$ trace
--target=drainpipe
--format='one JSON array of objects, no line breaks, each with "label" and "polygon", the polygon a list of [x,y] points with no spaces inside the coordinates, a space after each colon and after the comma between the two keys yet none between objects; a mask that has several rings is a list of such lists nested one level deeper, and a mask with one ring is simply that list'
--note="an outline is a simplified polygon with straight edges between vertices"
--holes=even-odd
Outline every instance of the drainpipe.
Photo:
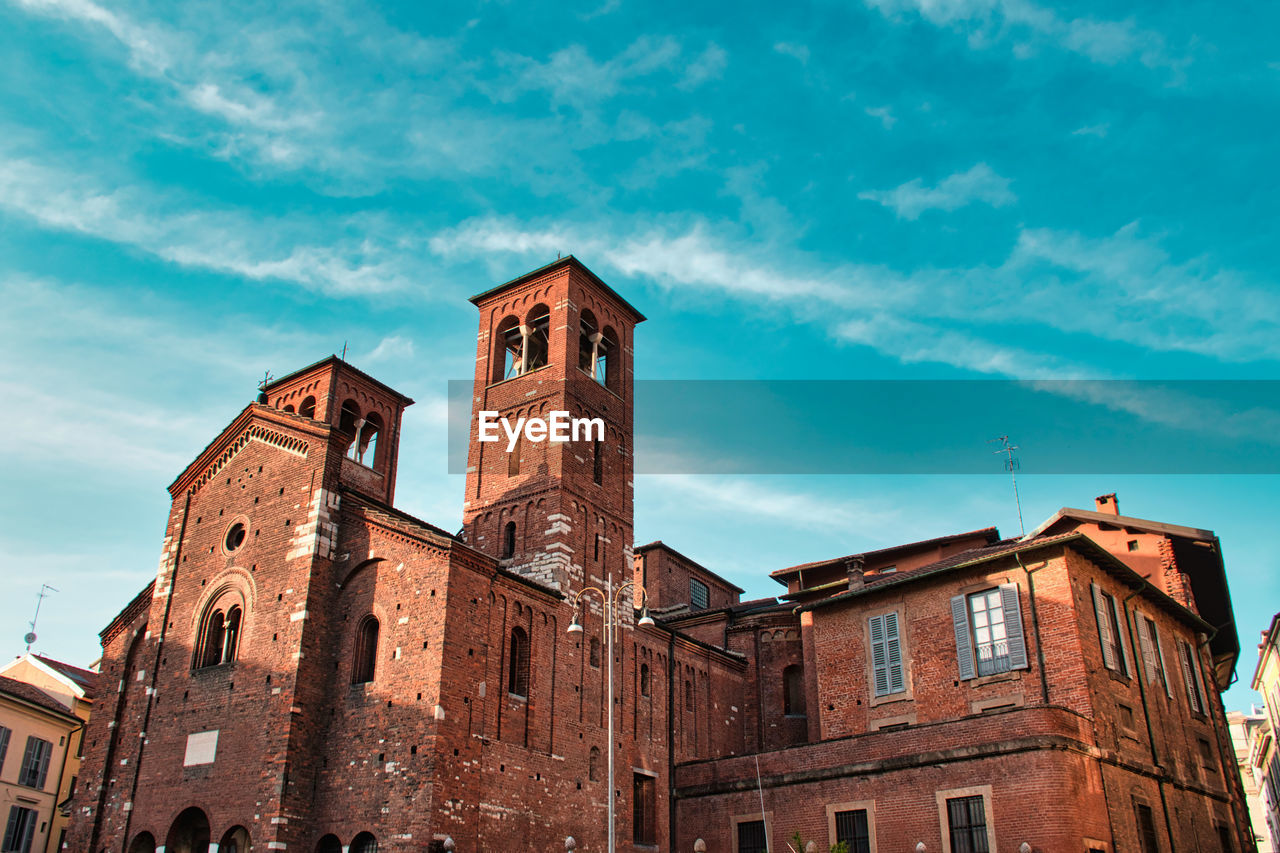
[{"label": "drainpipe", "polygon": [[1049,691],[1045,666],[1045,658],[1041,639],[1033,576],[1034,572],[1041,570],[1048,565],[1047,560],[1034,569],[1030,569],[1022,562],[1020,554],[1015,552],[1014,557],[1027,576],[1028,590],[1033,631],[1035,635],[1036,650],[1038,667],[1041,675],[1042,703],[1047,706],[1049,702]]},{"label": "drainpipe", "polygon": [[[1176,852],[1177,848],[1172,825],[1170,819],[1169,808],[1165,791],[1165,779],[1155,741],[1148,696],[1145,687],[1145,678],[1148,673],[1135,671],[1134,676],[1138,685],[1151,757],[1157,772],[1156,779],[1171,851]],[[1141,656],[1141,649],[1136,640],[1134,620],[1136,616],[1127,605],[1129,601],[1143,592],[1151,585],[1144,578],[1142,584],[1122,600],[1122,605],[1125,615],[1125,625],[1130,647],[1134,652],[1136,671],[1138,661]],[[1153,649],[1153,656],[1157,652]]]},{"label": "drainpipe", "polygon": [[674,736],[674,691],[676,682],[674,652],[674,631],[668,629],[669,634],[668,645],[668,686],[667,733],[668,755],[668,789],[671,793],[669,797],[669,833],[668,850],[676,850],[677,823],[676,818],[677,810],[674,792],[674,753],[675,749]]},{"label": "drainpipe", "polygon": [[[1236,825],[1235,829],[1240,838],[1247,841],[1252,838],[1251,822],[1246,818],[1242,821],[1237,809],[1238,803],[1244,799],[1243,787],[1238,773],[1233,773],[1233,769],[1237,767],[1234,752],[1228,754],[1223,746],[1222,730],[1218,727],[1220,722],[1225,726],[1225,717],[1220,718],[1216,713],[1221,704],[1220,695],[1214,679],[1215,693],[1219,693],[1219,700],[1215,702],[1213,714],[1207,714],[1214,722],[1213,728],[1218,748],[1220,764],[1225,782],[1231,797],[1232,816]],[[1223,626],[1217,626],[1197,646],[1206,650]],[[1241,834],[1242,827],[1247,827],[1250,831]],[[1208,698],[1206,691],[1205,700],[1207,706]],[[1213,660],[1211,652],[1208,660]],[[1247,851],[1248,846],[1241,848]],[[1233,671],[1233,684],[1235,676]],[[1229,729],[1227,733],[1229,739]]]}]

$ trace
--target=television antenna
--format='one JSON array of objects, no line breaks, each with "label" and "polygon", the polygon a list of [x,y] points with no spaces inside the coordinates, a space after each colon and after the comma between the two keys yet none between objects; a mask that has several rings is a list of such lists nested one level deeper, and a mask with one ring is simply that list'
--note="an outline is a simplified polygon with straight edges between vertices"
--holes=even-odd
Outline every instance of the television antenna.
[{"label": "television antenna", "polygon": [[1020,463],[1013,453],[1020,447],[1011,444],[1008,435],[1002,435],[988,442],[1000,442],[1001,448],[993,452],[997,455],[1004,454],[1006,458],[1003,463],[1006,470],[1010,473],[1015,499],[1021,534],[1025,536],[1025,528],[1016,478],[1016,471],[1020,469]]},{"label": "television antenna", "polygon": [[30,630],[24,637],[24,641],[26,645],[26,650],[29,654],[32,644],[36,643],[37,637],[35,631],[39,613],[42,602],[49,592],[60,592],[57,589],[47,584],[42,584],[38,597],[37,604],[34,616],[30,623]]}]

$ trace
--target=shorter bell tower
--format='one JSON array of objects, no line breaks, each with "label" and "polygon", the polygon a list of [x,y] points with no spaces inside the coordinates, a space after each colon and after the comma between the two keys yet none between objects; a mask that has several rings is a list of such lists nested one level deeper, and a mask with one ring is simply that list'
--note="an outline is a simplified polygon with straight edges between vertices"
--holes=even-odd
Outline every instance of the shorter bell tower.
[{"label": "shorter bell tower", "polygon": [[[573,256],[567,256],[472,298],[480,313],[464,511],[464,530],[469,543],[496,558],[510,570],[568,593],[585,583],[622,583],[629,579],[633,530],[633,335],[644,316]],[[558,443],[523,433],[510,449],[506,431],[499,428],[499,441],[479,442],[479,413],[492,411],[514,429],[521,419],[548,421],[556,411],[575,419],[600,419],[604,434]]]}]

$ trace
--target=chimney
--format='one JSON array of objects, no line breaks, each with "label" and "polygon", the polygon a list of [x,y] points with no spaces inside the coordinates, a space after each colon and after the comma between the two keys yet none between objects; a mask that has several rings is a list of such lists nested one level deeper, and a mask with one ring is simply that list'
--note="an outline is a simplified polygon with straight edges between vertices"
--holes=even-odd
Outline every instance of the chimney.
[{"label": "chimney", "polygon": [[1097,512],[1119,516],[1118,499],[1116,493],[1111,493],[1094,498]]}]

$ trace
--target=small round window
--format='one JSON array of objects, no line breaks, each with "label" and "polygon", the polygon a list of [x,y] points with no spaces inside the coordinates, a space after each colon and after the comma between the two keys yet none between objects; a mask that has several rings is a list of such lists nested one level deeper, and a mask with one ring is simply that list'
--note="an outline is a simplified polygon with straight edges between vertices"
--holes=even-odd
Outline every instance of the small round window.
[{"label": "small round window", "polygon": [[235,522],[228,530],[224,542],[225,550],[229,553],[237,551],[244,544],[247,534],[247,530],[245,526],[242,522]]}]

